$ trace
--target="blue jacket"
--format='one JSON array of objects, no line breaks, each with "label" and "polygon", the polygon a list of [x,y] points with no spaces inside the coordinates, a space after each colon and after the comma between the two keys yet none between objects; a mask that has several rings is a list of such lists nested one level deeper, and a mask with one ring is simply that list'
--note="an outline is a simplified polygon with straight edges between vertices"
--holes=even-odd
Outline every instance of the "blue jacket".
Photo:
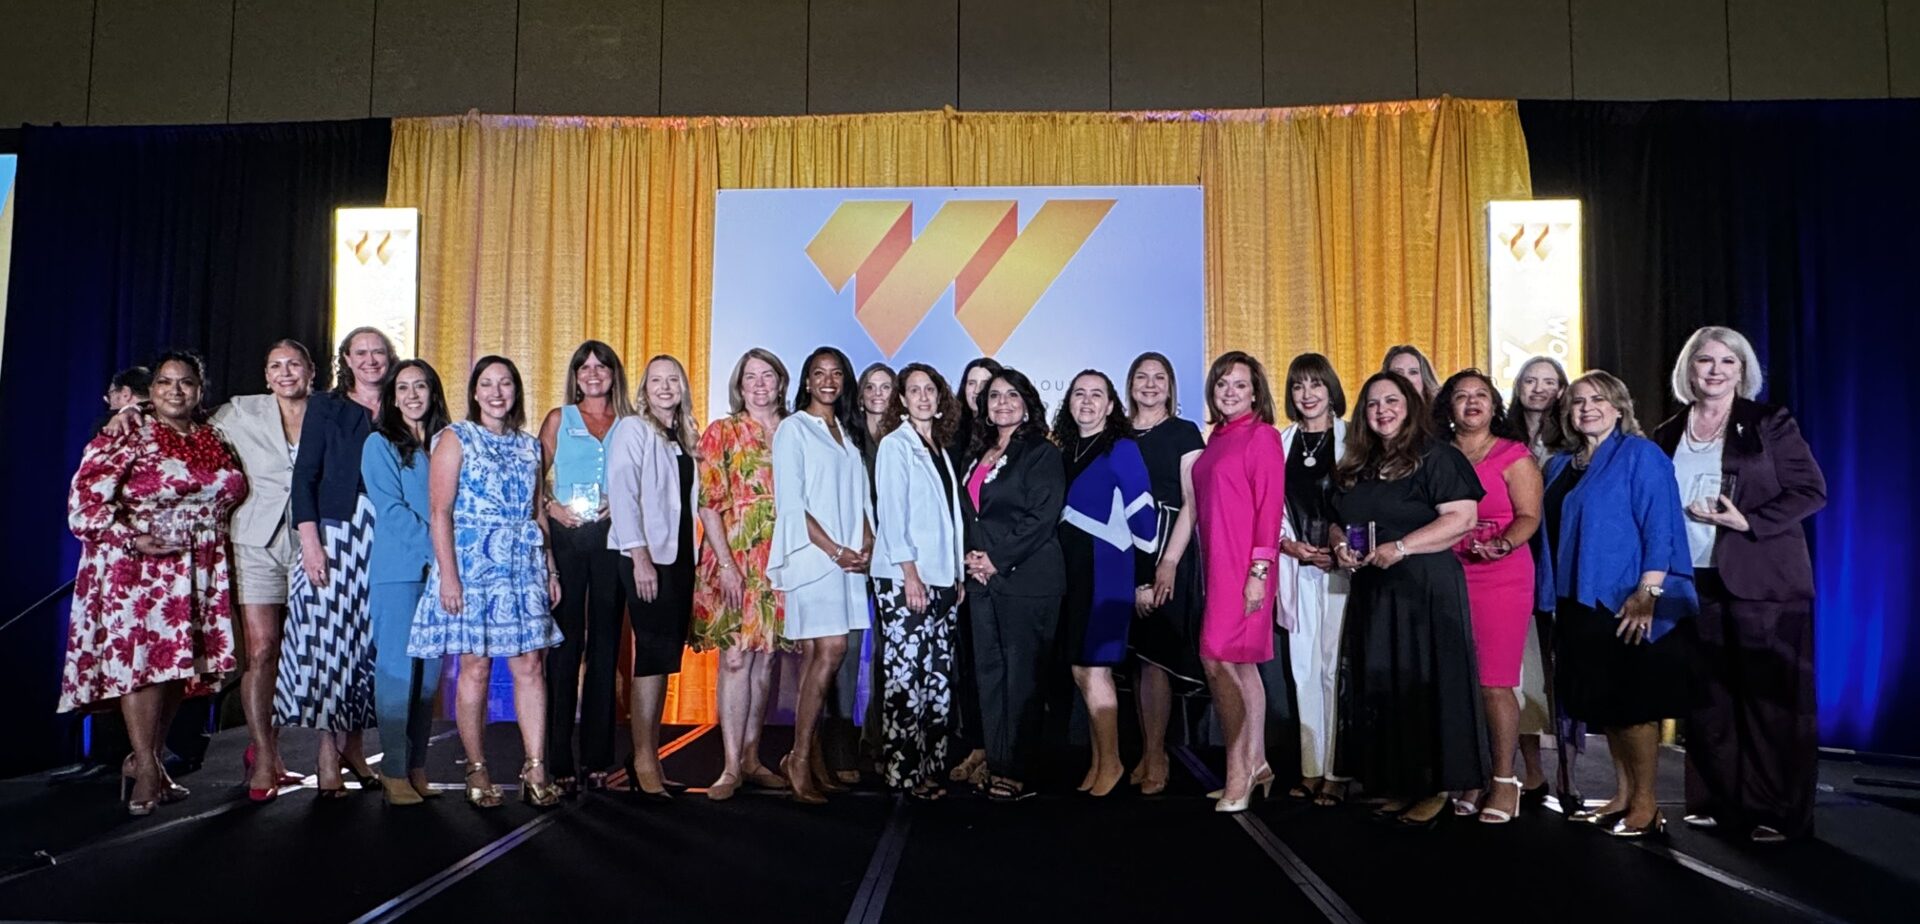
[{"label": "blue jacket", "polygon": [[[1571,599],[1615,613],[1634,594],[1645,571],[1665,571],[1664,594],[1656,606],[1654,632],[1656,638],[1680,619],[1698,612],[1680,497],[1671,460],[1656,444],[1645,438],[1617,432],[1595,452],[1585,475],[1566,497],[1559,521],[1559,535],[1571,541],[1557,543],[1542,531],[1542,554],[1536,556],[1536,609],[1553,612],[1558,599]],[[1544,478],[1550,487],[1572,462],[1572,454],[1562,452],[1548,460]]]},{"label": "blue jacket", "polygon": [[375,433],[364,442],[360,473],[375,514],[368,580],[373,584],[424,582],[433,553],[429,529],[429,452],[423,447],[415,452],[410,466],[402,466],[399,452],[385,436]]}]

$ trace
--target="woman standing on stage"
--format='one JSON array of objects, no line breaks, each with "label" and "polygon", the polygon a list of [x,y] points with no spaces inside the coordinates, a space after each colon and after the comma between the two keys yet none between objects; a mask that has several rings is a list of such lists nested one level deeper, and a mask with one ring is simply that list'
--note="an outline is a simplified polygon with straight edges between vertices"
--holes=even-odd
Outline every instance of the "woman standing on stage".
[{"label": "woman standing on stage", "polygon": [[268,394],[236,396],[214,413],[209,422],[225,437],[247,474],[248,495],[233,515],[233,587],[240,614],[236,627],[245,655],[238,684],[251,741],[243,760],[250,800],[270,801],[282,786],[300,780],[286,771],[279,753],[273,706],[292,572],[301,566],[289,510],[292,476],[315,370],[309,350],[296,340],[280,340],[269,349],[265,362]]},{"label": "woman standing on stage", "polygon": [[344,796],[341,769],[350,770],[364,790],[373,788],[378,780],[364,758],[361,732],[374,723],[372,627],[368,606],[370,552],[375,510],[360,481],[363,447],[379,410],[381,385],[395,356],[392,343],[382,331],[363,326],[347,333],[337,351],[334,390],[309,397],[292,478],[291,509],[300,544],[300,569],[293,574],[274,702],[276,725],[321,729],[317,773],[320,796]]},{"label": "woman standing on stage", "polygon": [[[957,611],[957,639],[955,649],[956,746],[966,751],[966,757],[949,772],[953,782],[967,782],[984,790],[989,776],[982,723],[981,700],[978,687],[970,604],[963,599]],[[979,396],[990,379],[1002,371],[1001,365],[989,357],[978,357],[968,363],[958,381],[959,421],[947,450],[950,462],[956,472],[965,475],[970,462]]]},{"label": "woman standing on stage", "polygon": [[1336,741],[1338,661],[1349,588],[1349,573],[1334,566],[1330,530],[1337,520],[1332,505],[1335,469],[1345,448],[1347,399],[1336,372],[1323,354],[1309,353],[1296,357],[1288,366],[1284,409],[1291,423],[1279,436],[1286,454],[1286,509],[1276,570],[1276,589],[1282,621],[1289,621],[1289,658],[1300,724],[1301,781],[1289,790],[1289,796],[1329,807],[1344,801],[1348,781],[1332,773]]},{"label": "woman standing on stage", "polygon": [[943,796],[939,777],[946,769],[953,710],[955,612],[961,596],[964,522],[958,480],[944,449],[958,424],[957,404],[942,377],[931,367],[915,362],[902,370],[882,430],[876,466],[875,552],[872,567],[881,639],[875,646],[882,664],[880,689],[874,697],[882,701],[883,750],[882,773],[888,785],[924,800]]},{"label": "woman standing on stage", "polygon": [[1687,822],[1693,826],[1739,825],[1756,844],[1810,836],[1818,768],[1817,707],[1814,682],[1812,566],[1802,524],[1826,504],[1826,480],[1787,409],[1755,402],[1763,386],[1763,371],[1747,338],[1730,328],[1707,327],[1695,332],[1679,355],[1671,379],[1673,393],[1689,409],[1662,424],[1654,438],[1672,458],[1687,518],[1686,533],[1700,599],[1697,648],[1704,695],[1687,714]]},{"label": "woman standing on stage", "polygon": [[1343,526],[1370,535],[1371,549],[1357,549],[1345,541],[1334,544],[1335,559],[1342,567],[1357,568],[1347,606],[1342,645],[1342,679],[1336,764],[1341,774],[1390,799],[1375,814],[1397,815],[1402,823],[1424,825],[1437,821],[1447,804],[1447,793],[1482,786],[1487,776],[1485,726],[1465,575],[1451,548],[1472,529],[1482,489],[1470,463],[1449,443],[1432,439],[1433,419],[1415,385],[1401,375],[1385,371],[1368,378],[1336,477],[1335,511]]},{"label": "woman standing on stage", "polygon": [[[551,469],[551,483],[543,478],[544,504],[562,596],[553,613],[565,640],[548,650],[545,668],[549,706],[547,756],[557,783],[565,790],[574,790],[577,773],[583,768],[586,789],[602,789],[614,762],[615,687],[624,614],[629,604],[622,575],[629,570],[627,561],[609,543],[607,462],[612,428],[621,420],[634,415],[623,364],[611,346],[592,339],[578,347],[568,365],[566,404],[549,412],[538,435]],[[579,764],[575,762],[574,737],[576,705],[579,713]]]},{"label": "woman standing on stage", "polygon": [[1421,350],[1414,346],[1403,344],[1390,347],[1383,359],[1380,371],[1397,374],[1414,386],[1424,401],[1430,403],[1437,392],[1439,381],[1431,363]]},{"label": "woman standing on stage", "polygon": [[1067,491],[1058,532],[1067,582],[1060,616],[1072,675],[1089,713],[1093,762],[1078,789],[1095,797],[1106,797],[1125,775],[1119,752],[1118,701],[1111,670],[1125,661],[1139,572],[1157,547],[1156,516],[1148,471],[1110,379],[1099,371],[1085,370],[1075,375],[1053,425],[1054,440],[1064,456]]},{"label": "woman standing on stage", "polygon": [[845,355],[833,347],[820,347],[807,357],[793,403],[800,411],[782,422],[773,439],[775,538],[767,569],[772,586],[785,593],[787,637],[800,642],[803,657],[793,750],[780,762],[796,801],[815,805],[826,801],[821,792],[842,790],[827,771],[817,735],[824,700],[831,682],[845,656],[850,630],[869,628],[866,572],[872,551],[871,498],[865,466],[852,430],[860,424],[848,385],[849,365]]},{"label": "woman standing on stage", "polygon": [[1518,433],[1510,429],[1502,399],[1491,380],[1473,368],[1451,376],[1442,387],[1435,405],[1436,421],[1452,434],[1452,443],[1473,467],[1483,491],[1472,531],[1453,548],[1466,574],[1473,637],[1488,727],[1493,789],[1482,804],[1478,788],[1464,793],[1456,803],[1456,815],[1478,815],[1481,822],[1504,824],[1518,815],[1525,788],[1513,771],[1513,757],[1518,744],[1519,703],[1515,695],[1520,684],[1524,649],[1533,612],[1533,561],[1528,542],[1538,527],[1542,487],[1539,469]]},{"label": "woman standing on stage", "polygon": [[1030,381],[1014,369],[1003,369],[992,376],[978,398],[971,454],[975,461],[967,471],[966,596],[970,601],[977,687],[982,707],[981,729],[986,748],[990,799],[1011,802],[1034,794],[1027,784],[1038,762],[1043,715],[1042,674],[1051,661],[1065,584],[1064,566],[1056,532],[1065,498],[1064,466],[1058,449],[1046,439],[1044,407]]},{"label": "woman standing on stage", "polygon": [[678,360],[664,354],[651,359],[643,373],[642,394],[647,412],[620,421],[610,436],[607,475],[611,493],[612,519],[609,547],[630,560],[620,575],[629,603],[634,639],[634,678],[630,699],[630,721],[634,755],[631,773],[634,791],[657,798],[668,797],[658,750],[668,676],[679,671],[692,613],[696,549],[693,526],[700,491],[693,452],[699,440],[691,416],[685,372]]},{"label": "woman standing on stage", "polygon": [[1571,717],[1605,728],[1619,786],[1612,799],[1600,809],[1572,811],[1567,820],[1598,824],[1614,835],[1632,838],[1665,831],[1655,796],[1660,720],[1685,714],[1689,701],[1689,629],[1675,629],[1678,620],[1697,612],[1689,549],[1673,462],[1639,431],[1627,387],[1611,374],[1594,370],[1573,381],[1565,394],[1562,431],[1581,440],[1578,450],[1556,453],[1545,469],[1542,554],[1536,559],[1536,608],[1554,612],[1558,693]]},{"label": "woman standing on stage", "polygon": [[[823,757],[839,783],[852,784],[859,782],[862,767],[877,767],[881,743],[877,670],[881,659],[881,635],[864,630],[849,632],[848,656],[840,663],[825,707],[827,715],[822,724]],[[872,363],[861,372],[856,391],[859,424],[852,432],[866,468],[871,492],[882,425],[896,386],[895,370],[883,363]],[[859,691],[864,678],[870,687],[863,714],[860,709]]]},{"label": "woman standing on stage", "polygon": [[381,782],[389,805],[413,805],[438,796],[427,779],[425,765],[434,703],[441,677],[439,659],[415,660],[406,651],[432,557],[428,445],[451,422],[439,376],[428,363],[414,358],[396,364],[382,387],[381,411],[374,432],[363,446],[362,479],[378,523],[369,557],[369,610],[374,632],[375,700],[383,758]]},{"label": "woman standing on stage", "polygon": [[1273,658],[1274,616],[1273,566],[1284,512],[1285,455],[1273,426],[1274,404],[1264,369],[1256,358],[1234,350],[1215,359],[1208,373],[1207,390],[1213,433],[1192,469],[1198,528],[1205,555],[1206,603],[1199,651],[1226,739],[1226,781],[1214,809],[1220,812],[1245,811],[1254,786],[1271,786],[1273,775],[1265,756],[1266,691],[1257,666]]},{"label": "woman standing on stage", "polygon": [[501,356],[486,356],[476,363],[469,379],[467,419],[449,426],[434,438],[430,464],[431,529],[434,560],[412,628],[408,652],[416,659],[460,655],[455,716],[467,760],[466,791],[469,802],[479,808],[498,808],[504,797],[486,770],[484,740],[492,658],[506,657],[512,672],[515,708],[526,759],[520,774],[522,801],[541,807],[554,805],[561,795],[544,767],[546,704],[543,651],[563,640],[549,611],[561,593],[550,554],[543,554],[546,524],[538,490],[542,455],[537,439],[525,432],[524,390],[517,366]]},{"label": "woman standing on stage", "polygon": [[[1544,805],[1548,787],[1541,757],[1541,736],[1550,734],[1556,736],[1556,788],[1562,806],[1584,805],[1576,785],[1575,762],[1585,747],[1585,727],[1568,719],[1553,693],[1554,675],[1551,614],[1536,611],[1530,624],[1523,657],[1520,688],[1519,747],[1524,767],[1523,804]],[[1527,446],[1538,468],[1542,466],[1563,441],[1560,431],[1560,398],[1568,380],[1562,363],[1548,356],[1533,356],[1521,365],[1511,388],[1513,400],[1507,411],[1512,430]],[[1538,545],[1539,530],[1532,545]]]},{"label": "woman standing on stage", "polygon": [[1128,781],[1145,795],[1157,795],[1165,790],[1170,772],[1165,740],[1172,710],[1172,677],[1197,686],[1205,674],[1198,661],[1202,606],[1199,552],[1194,540],[1191,468],[1205,444],[1197,425],[1178,415],[1177,383],[1171,362],[1161,353],[1146,352],[1135,358],[1128,373],[1131,437],[1146,464],[1157,514],[1154,534],[1160,538],[1155,555],[1148,558],[1135,593],[1135,607],[1142,620],[1132,629],[1130,641],[1139,662],[1135,694],[1142,732],[1143,755]]},{"label": "woman standing on stage", "polygon": [[158,751],[182,697],[211,694],[210,682],[234,669],[226,531],[228,518],[247,492],[247,480],[234,456],[212,427],[197,423],[205,369],[195,355],[169,351],[154,364],[150,393],[153,417],[136,422],[126,434],[102,433],[88,444],[71,485],[68,525],[82,543],[58,710],[64,713],[117,701],[132,747],[122,764],[120,798],[132,816],[150,815],[158,804],[184,798],[188,792],[168,779]]},{"label": "woman standing on stage", "polygon": [[770,670],[775,653],[793,648],[784,635],[783,602],[767,580],[767,565],[775,532],[771,438],[786,415],[787,369],[773,353],[754,347],[740,357],[729,376],[730,415],[710,423],[699,440],[696,458],[700,488],[700,513],[707,552],[700,563],[695,589],[691,645],[695,651],[719,649],[721,667],[716,696],[725,755],[722,773],[708,788],[707,798],[718,801],[732,797],[743,782],[770,789],[786,789],[786,781],[761,763],[759,745],[769,693]]}]

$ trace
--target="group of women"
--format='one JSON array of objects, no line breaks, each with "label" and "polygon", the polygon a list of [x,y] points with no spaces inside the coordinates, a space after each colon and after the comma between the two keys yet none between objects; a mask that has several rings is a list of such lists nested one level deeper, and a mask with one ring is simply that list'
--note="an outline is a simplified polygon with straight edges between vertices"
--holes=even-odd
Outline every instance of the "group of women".
[{"label": "group of women", "polygon": [[[583,343],[568,365],[566,401],[529,435],[519,370],[497,355],[474,364],[465,420],[451,421],[437,373],[364,328],[340,343],[334,392],[312,393],[314,363],[300,344],[282,340],[266,357],[267,393],[201,414],[199,360],[169,353],[156,362],[149,410],[125,415],[88,446],[72,492],[72,526],[84,543],[62,709],[118,702],[134,745],[122,797],[136,814],[186,795],[158,763],[156,741],[178,699],[236,679],[249,717],[249,797],[265,802],[284,781],[276,727],[321,729],[321,795],[343,794],[342,770],[372,785],[358,733],[377,724],[386,756],[377,781],[396,806],[432,798],[422,761],[441,657],[459,656],[455,711],[474,805],[499,805],[482,742],[491,661],[508,657],[524,753],[520,797],[547,806],[573,788],[604,788],[615,768],[613,726],[623,620],[632,630],[632,789],[669,798],[658,755],[664,692],[685,648],[721,650],[718,704],[726,761],[707,798],[758,785],[812,804],[845,787],[864,750],[889,786],[931,800],[962,779],[1002,802],[1029,796],[1062,714],[1072,707],[1049,692],[1069,675],[1084,707],[1093,754],[1077,789],[1102,798],[1126,783],[1152,795],[1168,785],[1167,729],[1176,679],[1208,686],[1227,753],[1216,811],[1240,812],[1277,777],[1267,759],[1268,663],[1281,647],[1297,708],[1301,778],[1288,794],[1332,806],[1362,787],[1380,816],[1422,826],[1451,813],[1502,823],[1547,798],[1539,737],[1560,736],[1560,798],[1570,817],[1627,837],[1664,829],[1652,790],[1662,718],[1688,718],[1688,822],[1739,826],[1758,842],[1808,834],[1814,773],[1810,567],[1801,523],[1824,502],[1822,475],[1785,409],[1755,403],[1762,372],[1747,340],[1728,328],[1704,328],[1680,352],[1671,386],[1687,410],[1645,438],[1624,385],[1599,370],[1573,380],[1549,357],[1526,362],[1508,392],[1473,368],[1440,381],[1417,348],[1395,347],[1359,390],[1351,421],[1342,381],[1323,355],[1297,356],[1279,382],[1241,351],[1216,358],[1203,385],[1208,433],[1182,416],[1172,362],[1143,353],[1118,384],[1096,369],[1073,377],[1052,420],[1029,378],[983,357],[953,384],[927,364],[854,370],[839,349],[817,348],[797,369],[756,348],[731,369],[728,414],[700,430],[679,361],[652,357],[632,393],[620,358],[605,343]],[[798,651],[799,687],[793,748],[771,770],[759,753],[774,654]],[[1611,800],[1590,809],[1572,789],[1581,722],[1605,731],[1619,787]],[[1121,757],[1115,670],[1131,670],[1144,747],[1130,775]],[[870,677],[872,709],[860,716],[858,689]]]}]

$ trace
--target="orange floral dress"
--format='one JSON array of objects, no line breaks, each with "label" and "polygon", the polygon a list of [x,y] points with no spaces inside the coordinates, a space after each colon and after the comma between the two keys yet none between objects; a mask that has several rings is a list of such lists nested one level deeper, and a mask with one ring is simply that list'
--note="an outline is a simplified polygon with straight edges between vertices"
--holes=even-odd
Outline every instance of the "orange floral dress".
[{"label": "orange floral dress", "polygon": [[696,651],[737,648],[749,651],[793,650],[795,646],[783,637],[784,615],[780,597],[771,587],[766,572],[774,531],[773,477],[770,433],[744,413],[716,420],[706,430],[698,443],[700,506],[717,511],[724,527],[726,544],[744,580],[743,606],[737,610],[726,606],[720,584],[720,566],[709,545],[702,543],[696,583],[690,645]]}]

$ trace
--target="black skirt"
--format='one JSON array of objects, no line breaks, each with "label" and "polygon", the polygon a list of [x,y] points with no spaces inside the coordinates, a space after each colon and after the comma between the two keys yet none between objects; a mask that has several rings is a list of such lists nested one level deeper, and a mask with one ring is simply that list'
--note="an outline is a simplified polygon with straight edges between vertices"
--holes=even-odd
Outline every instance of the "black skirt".
[{"label": "black skirt", "polygon": [[1618,618],[1607,610],[1561,598],[1556,609],[1554,637],[1556,694],[1564,711],[1574,719],[1609,729],[1686,716],[1690,701],[1691,620],[1685,620],[1656,642],[1628,645],[1616,636]]},{"label": "black skirt", "polygon": [[1356,573],[1345,613],[1339,664],[1337,774],[1360,781],[1369,791],[1390,796],[1420,798],[1444,791],[1484,787],[1489,775],[1483,702],[1472,636],[1464,573],[1452,552],[1410,555],[1389,569],[1365,568]]},{"label": "black skirt", "polygon": [[[1196,531],[1176,568],[1171,595],[1162,606],[1146,617],[1135,620],[1129,636],[1129,645],[1139,658],[1175,676],[1196,684],[1205,682],[1198,654],[1203,604],[1200,562],[1201,554]],[[1155,562],[1165,553],[1165,538],[1170,535],[1180,508],[1160,504],[1156,536],[1163,537]]]}]

